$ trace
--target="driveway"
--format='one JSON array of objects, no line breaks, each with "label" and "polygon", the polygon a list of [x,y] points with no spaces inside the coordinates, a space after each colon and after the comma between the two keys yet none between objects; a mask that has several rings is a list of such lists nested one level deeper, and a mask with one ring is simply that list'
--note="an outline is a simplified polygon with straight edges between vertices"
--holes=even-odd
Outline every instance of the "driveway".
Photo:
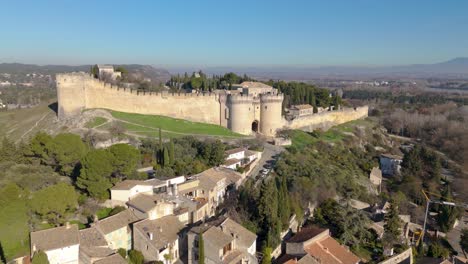
[{"label": "driveway", "polygon": [[[252,177],[254,179],[259,175],[261,170],[265,168],[266,164],[272,167],[274,167],[276,160],[280,153],[284,151],[284,147],[280,146],[275,146],[265,142],[264,146],[264,150],[261,158],[257,164],[252,170],[249,174],[248,177]],[[262,180],[259,177],[256,184]]]}]

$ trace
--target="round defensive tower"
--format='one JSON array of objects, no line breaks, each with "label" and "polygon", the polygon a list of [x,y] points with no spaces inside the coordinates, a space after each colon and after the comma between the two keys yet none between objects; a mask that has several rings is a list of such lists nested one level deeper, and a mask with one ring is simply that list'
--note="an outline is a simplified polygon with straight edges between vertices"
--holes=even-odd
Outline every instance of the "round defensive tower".
[{"label": "round defensive tower", "polygon": [[278,129],[279,129],[283,126],[282,119],[282,103],[284,98],[282,94],[260,94],[260,133],[266,136],[275,136]]},{"label": "round defensive tower", "polygon": [[226,117],[228,121],[228,128],[237,133],[241,134],[248,135],[252,134],[252,129],[251,125],[253,120],[253,103],[254,99],[252,96],[244,95],[231,95],[233,94],[227,96],[227,110]]},{"label": "round defensive tower", "polygon": [[57,95],[58,103],[58,117],[61,119],[74,116],[78,116],[81,112],[86,106],[85,96],[86,92],[86,87],[85,83],[87,78],[90,78],[84,73],[80,72],[76,73],[56,74]]}]

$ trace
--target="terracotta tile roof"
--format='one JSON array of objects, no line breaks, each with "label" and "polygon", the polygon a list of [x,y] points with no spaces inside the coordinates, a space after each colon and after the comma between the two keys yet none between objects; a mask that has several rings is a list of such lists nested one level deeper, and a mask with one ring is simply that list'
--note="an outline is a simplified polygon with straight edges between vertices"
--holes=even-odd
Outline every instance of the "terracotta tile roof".
[{"label": "terracotta tile roof", "polygon": [[92,247],[84,246],[80,245],[80,254],[84,254],[90,258],[101,258],[109,256],[115,253],[116,252],[108,247]]},{"label": "terracotta tile roof", "polygon": [[[134,229],[136,229],[145,236],[146,240],[158,249],[161,249],[178,239],[178,234],[180,230],[184,228],[184,225],[178,220],[177,216],[169,215],[164,217],[153,220],[143,220],[134,224]],[[153,238],[151,241],[149,233],[152,234]]]},{"label": "terracotta tile roof", "polygon": [[110,216],[104,219],[98,221],[95,225],[96,228],[104,234],[108,234],[125,227],[128,227],[129,224],[134,222],[138,220],[138,218],[129,210],[127,209],[117,214]]},{"label": "terracotta tile roof", "polygon": [[114,254],[110,256],[109,256],[94,262],[94,264],[127,264],[128,262],[119,254]]},{"label": "terracotta tile roof", "polygon": [[346,248],[339,244],[336,240],[331,237],[326,238],[305,247],[305,251],[313,257],[317,259],[322,263],[337,264],[352,264],[359,263],[360,259]]},{"label": "terracotta tile roof", "polygon": [[266,84],[260,82],[244,81],[246,82],[242,82],[239,86],[241,86],[247,88],[272,88],[272,87]]},{"label": "terracotta tile roof", "polygon": [[94,227],[90,227],[90,228],[79,230],[80,242],[80,246],[95,247],[107,246],[107,242],[102,234]]},{"label": "terracotta tile roof", "polygon": [[247,150],[244,148],[233,148],[235,149],[226,150],[225,153],[227,155],[229,155],[241,152]]},{"label": "terracotta tile roof", "polygon": [[218,227],[213,226],[203,233],[203,238],[206,244],[210,244],[208,245],[214,247],[218,248],[222,248],[226,245],[233,241],[234,239],[232,236],[225,233]]},{"label": "terracotta tile roof", "polygon": [[30,234],[31,240],[31,246],[36,248],[36,250],[49,251],[47,250],[57,249],[70,246],[79,244],[79,237],[78,226],[75,224],[67,226],[62,226],[45,230],[33,232]]},{"label": "terracotta tile roof", "polygon": [[235,165],[233,164],[241,163],[241,160],[237,159],[229,159],[225,161],[223,165],[228,166]]},{"label": "terracotta tile roof", "polygon": [[237,235],[236,240],[237,245],[240,247],[248,248],[249,247],[255,242],[257,238],[256,234],[253,233],[241,225],[234,221],[229,218],[228,218],[220,225],[223,229],[223,232],[232,233],[236,234]]},{"label": "terracotta tile roof", "polygon": [[110,189],[113,190],[129,190],[138,185],[149,186],[153,186],[165,183],[156,179],[152,179],[150,180],[145,181],[137,180],[125,180],[118,183]]},{"label": "terracotta tile roof", "polygon": [[158,203],[162,202],[162,200],[160,196],[153,194],[152,195],[146,194],[138,194],[127,202],[126,203],[127,205],[146,213],[153,209]]},{"label": "terracotta tile roof", "polygon": [[301,104],[299,105],[294,105],[290,108],[293,108],[299,110],[311,109],[312,107],[311,105],[307,104]]},{"label": "terracotta tile roof", "polygon": [[313,226],[309,227],[305,227],[303,228],[292,237],[287,242],[296,243],[304,242],[326,231],[328,232],[327,229],[324,229]]}]

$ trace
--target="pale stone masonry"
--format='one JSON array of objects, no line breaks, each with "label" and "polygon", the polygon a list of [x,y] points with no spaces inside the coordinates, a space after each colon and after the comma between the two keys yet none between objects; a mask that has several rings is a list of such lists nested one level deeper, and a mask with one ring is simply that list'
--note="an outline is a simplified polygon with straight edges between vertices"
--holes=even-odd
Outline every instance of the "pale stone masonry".
[{"label": "pale stone masonry", "polygon": [[307,129],[318,128],[324,125],[334,125],[366,117],[368,113],[368,107],[353,109],[325,112],[320,114],[308,115],[289,121],[282,116],[282,105],[284,96],[272,87],[262,83],[254,82],[245,82],[236,86],[239,90],[227,91],[218,91],[211,93],[146,93],[105,83],[85,73],[78,73],[56,74],[58,106],[58,115],[61,119],[79,115],[84,109],[100,108],[131,113],[159,115],[199,122],[219,125],[228,128],[237,133],[247,135],[259,133],[269,137],[275,136],[278,130],[284,128],[303,128]]}]

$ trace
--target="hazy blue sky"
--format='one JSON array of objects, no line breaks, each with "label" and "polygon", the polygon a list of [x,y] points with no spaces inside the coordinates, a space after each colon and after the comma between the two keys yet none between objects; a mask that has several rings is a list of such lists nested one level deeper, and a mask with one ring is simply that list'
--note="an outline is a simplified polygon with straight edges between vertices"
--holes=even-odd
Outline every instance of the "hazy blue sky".
[{"label": "hazy blue sky", "polygon": [[468,0],[321,0],[248,1],[160,0],[143,1],[71,0],[44,1],[0,0],[0,62],[20,62],[45,64],[130,63],[169,65],[382,65],[438,62],[461,56],[468,57]]}]

